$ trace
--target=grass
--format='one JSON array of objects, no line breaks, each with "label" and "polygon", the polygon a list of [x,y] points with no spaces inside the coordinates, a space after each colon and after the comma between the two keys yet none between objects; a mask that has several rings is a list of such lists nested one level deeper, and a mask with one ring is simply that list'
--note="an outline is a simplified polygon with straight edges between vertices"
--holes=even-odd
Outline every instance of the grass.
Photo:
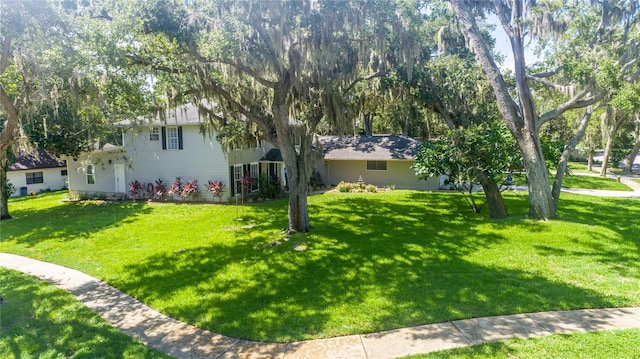
[{"label": "grass", "polygon": [[63,192],[10,201],[10,207],[16,219],[2,223],[0,250],[73,267],[102,279],[168,315],[226,335],[259,340],[282,341],[328,337],[481,316],[552,310],[640,305],[640,235],[640,201],[636,199],[610,199],[563,194],[558,212],[562,220],[542,222],[526,219],[528,204],[526,193],[505,193],[507,206],[512,214],[507,220],[489,220],[486,213],[473,215],[459,194],[406,191],[371,194],[323,194],[308,198],[313,232],[285,237],[281,230],[286,224],[286,201],[265,202],[247,206],[150,204],[140,203],[62,202]]},{"label": "grass", "polygon": [[585,189],[604,190],[627,191],[634,191],[630,187],[622,183],[616,181],[616,179],[610,178],[599,177],[589,176],[566,176],[563,181],[563,188],[580,188]]},{"label": "grass", "polygon": [[78,302],[72,295],[49,284],[15,271],[0,268],[0,290],[3,300],[0,306],[0,357],[7,358],[171,358],[149,348],[114,328],[92,311]]},{"label": "grass", "polygon": [[[616,181],[616,179],[596,176],[572,175],[564,177],[562,185],[563,188],[577,188],[584,189],[603,190],[626,191],[634,191],[630,187],[622,183]],[[524,174],[517,174],[513,176],[515,184],[519,186],[526,186],[526,178]],[[550,183],[554,180],[553,176],[550,176]]]},{"label": "grass", "polygon": [[640,329],[604,331],[551,336],[526,340],[516,339],[436,352],[423,355],[408,356],[404,359],[479,358],[530,358],[577,359],[582,358],[586,359],[637,358],[640,351]]}]

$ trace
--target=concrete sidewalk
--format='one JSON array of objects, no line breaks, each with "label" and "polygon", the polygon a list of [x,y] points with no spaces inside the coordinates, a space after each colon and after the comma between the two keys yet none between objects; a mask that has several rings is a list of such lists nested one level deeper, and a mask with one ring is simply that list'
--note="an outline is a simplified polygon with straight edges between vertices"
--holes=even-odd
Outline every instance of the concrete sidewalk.
[{"label": "concrete sidewalk", "polygon": [[478,318],[417,326],[376,333],[288,343],[268,343],[251,341],[228,337],[192,326],[167,317],[126,294],[95,278],[78,271],[57,265],[11,254],[0,253],[0,266],[20,271],[50,282],[76,296],[79,301],[96,312],[115,327],[151,347],[179,358],[391,358],[514,338],[530,338],[562,333],[634,328],[640,327],[640,307],[547,312]]}]

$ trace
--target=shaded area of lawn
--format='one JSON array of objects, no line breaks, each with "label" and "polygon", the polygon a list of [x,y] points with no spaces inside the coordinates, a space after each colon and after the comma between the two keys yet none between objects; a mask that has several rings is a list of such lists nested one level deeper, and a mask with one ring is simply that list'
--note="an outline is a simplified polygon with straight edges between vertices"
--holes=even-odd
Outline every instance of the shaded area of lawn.
[{"label": "shaded area of lawn", "polygon": [[[60,239],[55,228],[43,230],[39,241],[28,241],[26,217],[7,222],[2,248],[9,252],[23,254],[74,267],[101,278],[170,316],[228,335],[261,340],[283,341],[361,333],[412,325],[489,315],[561,309],[639,305],[640,279],[637,263],[640,259],[639,201],[563,195],[559,212],[562,220],[539,222],[526,219],[527,194],[505,193],[511,218],[497,221],[471,213],[459,194],[406,191],[372,194],[326,194],[309,197],[312,233],[286,236],[280,231],[286,224],[286,201],[265,202],[248,206],[143,204],[127,203],[92,207],[87,212],[122,211],[126,214],[108,219],[87,237],[84,231],[73,231],[73,220],[67,220],[71,238]],[[69,204],[58,204],[59,215],[68,211]]]},{"label": "shaded area of lawn", "polygon": [[640,351],[640,329],[630,329],[628,330],[617,330],[586,333],[578,333],[563,335],[556,335],[526,340],[518,339],[492,343],[457,349],[436,352],[428,354],[405,357],[405,359],[468,358],[549,358],[558,359],[565,358],[569,359],[580,358],[590,359],[631,358],[637,358]]},{"label": "shaded area of lawn", "polygon": [[150,349],[114,328],[89,309],[81,304],[70,294],[56,288],[52,285],[15,271],[0,268],[0,294],[3,300],[0,306],[1,315],[0,328],[0,358],[55,358],[59,357],[70,358],[168,358],[170,357]]},{"label": "shaded area of lawn", "polygon": [[[509,256],[520,255],[503,233],[539,233],[540,238],[553,235],[553,225],[523,220],[521,216],[508,221],[494,222],[468,214],[460,197],[441,194],[435,203],[432,193],[409,192],[398,197],[357,195],[329,195],[312,199],[313,233],[296,235],[274,247],[267,245],[271,238],[259,235],[264,230],[276,229],[285,212],[267,207],[243,217],[251,229],[237,230],[234,244],[212,244],[177,253],[162,253],[124,268],[128,280],[117,285],[142,298],[173,297],[174,301],[158,300],[152,304],[183,320],[195,320],[199,326],[237,336],[256,339],[284,341],[303,338],[324,337],[374,331],[410,325],[489,315],[545,310],[616,306],[629,300],[612,293],[604,294],[562,280],[563,274],[550,278],[540,274],[545,268],[531,269],[520,260],[513,268],[504,267],[501,258],[510,250]],[[540,257],[550,257],[544,241],[541,247],[534,247]],[[473,254],[490,253],[484,261]],[[613,255],[611,261],[623,258]],[[188,297],[199,300],[185,302]]]}]

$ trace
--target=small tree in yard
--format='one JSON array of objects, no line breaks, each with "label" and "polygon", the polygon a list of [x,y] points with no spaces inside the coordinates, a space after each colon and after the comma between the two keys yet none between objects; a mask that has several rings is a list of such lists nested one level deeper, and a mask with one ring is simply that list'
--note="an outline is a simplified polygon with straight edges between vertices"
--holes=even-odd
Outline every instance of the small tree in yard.
[{"label": "small tree in yard", "polygon": [[[505,218],[508,214],[501,193],[501,185],[512,167],[522,165],[522,160],[515,142],[504,125],[494,123],[473,125],[466,129],[454,129],[438,139],[426,142],[420,150],[413,166],[417,176],[422,179],[433,176],[448,175],[451,182],[464,196],[474,212],[479,213],[485,204],[489,204],[490,218]],[[474,183],[482,185],[486,200],[483,204],[477,204],[472,191]]]}]

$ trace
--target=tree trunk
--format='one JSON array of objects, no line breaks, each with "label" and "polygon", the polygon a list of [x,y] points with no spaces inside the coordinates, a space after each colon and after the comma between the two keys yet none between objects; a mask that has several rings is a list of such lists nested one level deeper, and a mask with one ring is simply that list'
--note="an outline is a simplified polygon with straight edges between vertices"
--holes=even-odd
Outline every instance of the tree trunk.
[{"label": "tree trunk", "polygon": [[592,172],[593,170],[594,153],[592,149],[590,149],[588,153],[588,161],[587,168],[588,166],[588,171]]},{"label": "tree trunk", "polygon": [[640,150],[640,141],[638,141],[634,146],[631,152],[628,156],[625,161],[626,169],[627,171],[631,172],[632,168],[632,166],[634,163]]},{"label": "tree trunk", "polygon": [[481,184],[482,184],[488,207],[489,205],[489,214],[490,218],[497,219],[506,218],[508,215],[504,201],[498,184],[486,174],[483,174]]},{"label": "tree trunk", "polygon": [[6,112],[7,115],[5,121],[4,126],[1,130],[0,135],[0,220],[3,220],[12,218],[9,212],[8,205],[7,180],[7,172],[8,168],[7,153],[12,141],[14,141],[14,134],[19,125],[19,114],[18,110],[13,103],[1,84],[0,85],[0,103]]},{"label": "tree trunk", "polygon": [[557,167],[557,171],[552,188],[552,195],[554,203],[554,211],[557,211],[562,185],[563,179],[567,172],[567,166],[571,153],[575,150],[575,146],[581,141],[584,135],[593,110],[589,107],[582,119],[579,127],[575,134],[568,142],[564,149]]},{"label": "tree trunk", "polygon": [[617,133],[619,126],[620,122],[618,120],[611,129],[609,133],[605,148],[600,175],[602,177],[606,177],[607,169],[609,165],[609,160],[611,153],[614,139]]},{"label": "tree trunk", "polygon": [[373,134],[373,115],[371,114],[365,114],[364,117],[363,122],[364,120],[364,128],[365,136],[372,136]]},{"label": "tree trunk", "polygon": [[548,173],[542,152],[538,134],[535,132],[527,132],[523,128],[525,140],[519,142],[522,153],[528,182],[529,200],[530,204],[529,209],[529,217],[536,219],[547,219],[554,218],[556,215]]},{"label": "tree trunk", "polygon": [[[288,115],[286,104],[286,96],[289,83],[285,81],[279,88],[274,89],[274,101],[272,107],[277,138],[277,143],[284,161],[289,191],[288,216],[288,229],[300,232],[310,232],[307,198],[308,194],[308,182],[310,175],[310,156],[312,137],[306,133],[304,126],[294,124]],[[297,150],[295,145],[296,137],[301,137],[301,146]]]},{"label": "tree trunk", "polygon": [[7,151],[3,151],[0,155],[0,220],[12,219],[12,217],[9,212],[8,203],[9,194],[7,191],[7,178],[8,162],[6,156]]},{"label": "tree trunk", "polygon": [[[310,231],[310,226],[309,222],[307,197],[308,197],[308,176],[305,169],[306,165],[303,160],[303,156],[297,154],[293,146],[286,146],[281,145],[281,151],[285,164],[287,179],[289,186],[288,219],[288,229],[300,232],[306,232]],[[282,151],[285,147],[289,150]]]},{"label": "tree trunk", "polygon": [[528,179],[530,207],[529,216],[535,219],[546,219],[555,217],[551,190],[548,180],[548,172],[541,149],[533,98],[526,77],[524,51],[522,20],[524,9],[523,1],[514,1],[513,12],[514,21],[509,38],[511,43],[514,59],[517,94],[517,103],[513,98],[507,85],[486,43],[465,0],[449,0],[462,24],[465,36],[469,39],[472,48],[480,64],[487,75],[495,94],[498,106],[507,126],[519,145],[523,157]]},{"label": "tree trunk", "polygon": [[410,127],[410,121],[409,117],[405,117],[405,120],[402,129],[402,136],[408,136]]}]

